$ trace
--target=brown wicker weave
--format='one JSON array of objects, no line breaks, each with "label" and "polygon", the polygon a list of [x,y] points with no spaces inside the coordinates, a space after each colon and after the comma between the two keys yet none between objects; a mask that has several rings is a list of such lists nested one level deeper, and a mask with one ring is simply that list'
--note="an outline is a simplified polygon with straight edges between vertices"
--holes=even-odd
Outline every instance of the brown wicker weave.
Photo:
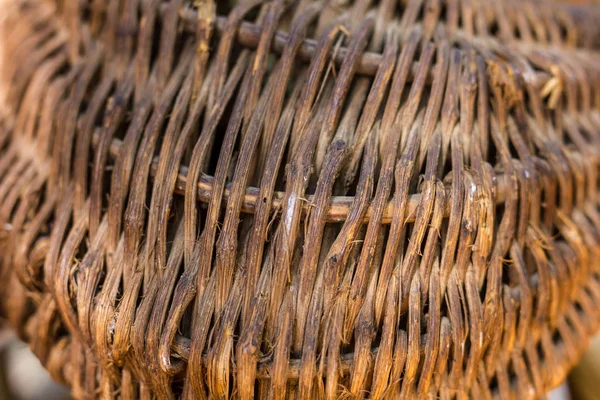
[{"label": "brown wicker weave", "polygon": [[578,359],[600,319],[600,9],[552,2],[473,0],[239,0],[14,0],[4,7],[4,63],[1,70],[8,111],[0,120],[0,297],[1,310],[55,378],[71,386],[75,398],[361,398],[522,399],[539,397],[559,383]]}]

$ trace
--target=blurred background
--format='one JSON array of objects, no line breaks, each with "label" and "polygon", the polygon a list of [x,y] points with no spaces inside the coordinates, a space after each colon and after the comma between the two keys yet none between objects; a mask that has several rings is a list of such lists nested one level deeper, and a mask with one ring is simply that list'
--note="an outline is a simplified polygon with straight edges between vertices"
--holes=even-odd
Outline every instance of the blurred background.
[{"label": "blurred background", "polygon": [[37,359],[30,351],[26,344],[17,339],[12,332],[5,330],[0,330],[0,400],[55,400],[70,399],[69,392],[65,387],[59,385],[52,381]]}]

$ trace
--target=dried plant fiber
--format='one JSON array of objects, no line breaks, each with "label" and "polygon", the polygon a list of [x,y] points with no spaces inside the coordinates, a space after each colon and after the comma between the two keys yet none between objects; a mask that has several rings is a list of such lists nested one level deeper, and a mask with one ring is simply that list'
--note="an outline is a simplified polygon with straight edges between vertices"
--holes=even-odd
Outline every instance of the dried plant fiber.
[{"label": "dried plant fiber", "polygon": [[539,0],[236,0],[13,0],[2,9],[0,82],[4,106],[0,115],[0,314],[16,329],[55,379],[69,385],[75,398],[206,399],[362,398],[385,399],[534,399],[561,383],[580,357],[600,321],[600,8]]}]

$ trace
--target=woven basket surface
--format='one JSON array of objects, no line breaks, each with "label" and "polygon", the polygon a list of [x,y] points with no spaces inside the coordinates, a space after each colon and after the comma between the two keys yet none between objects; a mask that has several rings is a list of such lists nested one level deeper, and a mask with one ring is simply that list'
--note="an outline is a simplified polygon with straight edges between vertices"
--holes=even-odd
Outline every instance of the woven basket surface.
[{"label": "woven basket surface", "polygon": [[3,7],[1,79],[7,111],[0,113],[0,314],[16,328],[54,378],[71,386],[74,398],[170,399],[216,398],[533,399],[559,384],[579,358],[600,321],[600,6],[538,0],[168,0],[14,0]]}]

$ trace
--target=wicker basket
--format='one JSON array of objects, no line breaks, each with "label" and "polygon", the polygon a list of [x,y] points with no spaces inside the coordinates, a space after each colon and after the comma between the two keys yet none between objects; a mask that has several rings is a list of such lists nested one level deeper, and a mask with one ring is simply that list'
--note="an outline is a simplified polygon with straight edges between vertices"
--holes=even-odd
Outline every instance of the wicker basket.
[{"label": "wicker basket", "polygon": [[554,2],[473,0],[247,0],[243,1],[183,0],[15,0],[5,7],[3,81],[9,111],[0,120],[0,299],[3,316],[17,329],[55,379],[70,385],[76,398],[360,398],[537,399],[564,379],[600,323],[600,84],[600,9]]}]

